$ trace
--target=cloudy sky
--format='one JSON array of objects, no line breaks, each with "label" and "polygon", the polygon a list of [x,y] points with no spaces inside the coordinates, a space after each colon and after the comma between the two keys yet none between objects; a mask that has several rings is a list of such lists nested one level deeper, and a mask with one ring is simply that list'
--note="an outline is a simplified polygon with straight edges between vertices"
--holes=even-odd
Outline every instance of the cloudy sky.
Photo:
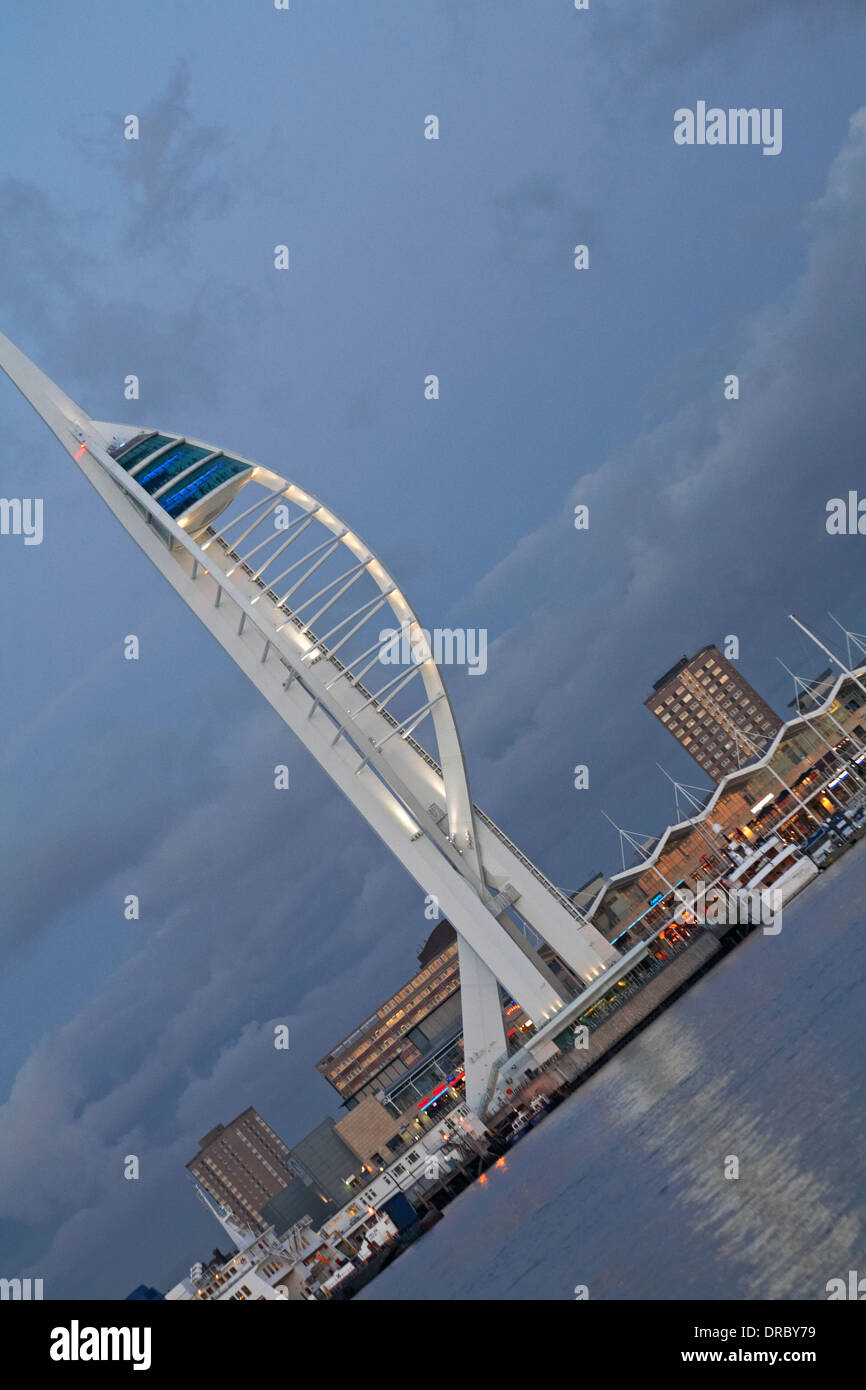
[{"label": "cloudy sky", "polygon": [[[654,680],[684,653],[737,634],[743,672],[781,712],[793,693],[776,655],[809,677],[824,663],[785,619],[791,608],[829,637],[827,610],[866,631],[864,540],[825,533],[826,501],[863,485],[866,183],[865,15],[854,1],[593,0],[589,13],[560,0],[408,6],[400,0],[297,0],[283,13],[268,0],[7,1],[0,10],[2,179],[0,327],[95,417],[174,429],[260,460],[332,503],[392,568],[427,626],[486,627],[492,644],[485,677],[447,672],[477,802],[565,889],[620,866],[617,838],[600,809],[642,834],[660,833],[674,809],[656,760],[693,783],[698,770],[641,706]],[[421,895],[129,539],[13,387],[1,382],[3,496],[44,498],[44,543],[0,536],[3,697],[0,1275],[44,1277],[47,1296],[121,1297],[142,1280],[167,1288],[220,1238],[183,1173],[202,1133],[253,1103],[290,1143],[337,1107],[312,1063],[410,974],[427,929]],[[697,104],[782,108],[784,149],[675,146],[673,111]],[[273,1050],[273,1023],[289,1023],[291,1051]],[[274,792],[273,766],[290,765],[291,792]],[[123,920],[125,894],[141,896],[141,921]],[[140,662],[122,660],[125,634],[140,636]],[[123,1180],[124,1155],[140,1155],[141,1180]],[[290,245],[291,270],[273,270],[275,244]],[[590,789],[572,790],[574,764],[589,764]],[[141,400],[123,400],[126,374],[140,376]],[[590,269],[574,271],[575,244],[590,246]],[[125,115],[140,117],[140,140],[123,140]],[[575,504],[590,506],[589,531],[573,528]],[[726,374],[739,374],[740,400],[723,399]],[[440,376],[440,400],[424,400],[426,374]],[[426,115],[439,116],[440,140],[424,140]]]}]

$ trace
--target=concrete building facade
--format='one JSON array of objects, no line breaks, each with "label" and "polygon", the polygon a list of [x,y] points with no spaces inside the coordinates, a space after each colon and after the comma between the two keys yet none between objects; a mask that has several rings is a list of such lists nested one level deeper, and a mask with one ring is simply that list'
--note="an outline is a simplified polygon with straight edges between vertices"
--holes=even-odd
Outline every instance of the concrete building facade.
[{"label": "concrete building facade", "polygon": [[221,1206],[231,1209],[237,1219],[255,1231],[263,1231],[267,1224],[262,1218],[262,1211],[266,1203],[295,1179],[289,1163],[290,1149],[253,1108],[249,1107],[227,1125],[219,1124],[199,1141],[199,1153],[186,1166],[193,1177]]},{"label": "concrete building facade", "polygon": [[761,755],[781,726],[781,719],[715,646],[707,645],[692,659],[684,657],[654,684],[652,693],[644,703],[653,715],[717,784],[726,775]]}]

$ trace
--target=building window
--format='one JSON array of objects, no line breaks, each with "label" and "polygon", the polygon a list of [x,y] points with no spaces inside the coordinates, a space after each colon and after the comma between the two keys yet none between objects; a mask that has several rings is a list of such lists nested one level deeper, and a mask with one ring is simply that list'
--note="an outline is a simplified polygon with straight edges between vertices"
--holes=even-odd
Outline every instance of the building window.
[{"label": "building window", "polygon": [[172,487],[158,500],[169,515],[175,518],[203,497],[230,478],[248,469],[249,465],[226,457],[222,457],[195,470],[184,483]]},{"label": "building window", "polygon": [[163,435],[150,435],[147,439],[122,451],[116,457],[124,469],[128,471],[144,459],[171,442],[171,437]]},{"label": "building window", "polygon": [[188,445],[179,445],[176,449],[170,450],[151,465],[146,465],[135,475],[136,479],[144,488],[151,495],[171,479],[183,472],[195,462],[199,462],[208,456],[209,450],[200,447]]}]

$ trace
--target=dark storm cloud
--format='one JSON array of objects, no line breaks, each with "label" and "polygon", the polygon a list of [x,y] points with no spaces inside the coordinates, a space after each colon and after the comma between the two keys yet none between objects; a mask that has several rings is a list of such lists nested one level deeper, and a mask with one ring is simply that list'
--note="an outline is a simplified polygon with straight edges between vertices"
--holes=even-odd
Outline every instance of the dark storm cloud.
[{"label": "dark storm cloud", "polygon": [[[225,364],[231,360],[237,316],[250,312],[250,293],[230,281],[190,268],[183,300],[168,317],[137,292],[138,276],[122,274],[131,253],[124,247],[114,256],[115,280],[108,279],[86,218],[74,219],[60,199],[23,180],[8,179],[0,183],[0,257],[5,281],[2,330],[51,373],[53,363],[66,364],[66,387],[95,418],[146,423],[155,400],[171,412],[196,397],[209,403],[226,394]],[[107,217],[99,232],[116,249],[123,241],[123,228]],[[129,373],[139,377],[142,403],[124,399],[124,380]]]},{"label": "dark storm cloud", "polygon": [[[55,493],[69,547],[46,564],[44,603],[54,605],[64,573],[92,616],[81,659],[140,617],[164,626],[134,684],[85,669],[71,640],[48,658],[46,686],[32,689],[33,728],[19,729],[7,752],[18,778],[5,866],[13,939],[33,941],[88,926],[90,994],[30,1049],[0,1118],[0,1201],[13,1268],[48,1279],[47,1294],[117,1296],[146,1276],[167,1287],[219,1237],[211,1218],[199,1214],[182,1171],[199,1135],[251,1103],[291,1142],[336,1105],[312,1063],[405,977],[427,929],[420,893],[267,709],[139,556],[68,464],[74,481]],[[653,781],[652,757],[675,746],[639,705],[652,679],[684,650],[733,630],[745,636],[744,673],[762,685],[753,657],[760,639],[781,629],[788,596],[844,587],[854,540],[819,545],[825,496],[856,484],[864,417],[858,377],[866,336],[862,321],[863,122],[857,123],[811,221],[812,261],[794,297],[737,332],[751,343],[739,358],[704,356],[713,385],[627,449],[592,465],[548,525],[530,533],[459,608],[463,621],[504,633],[490,653],[490,677],[454,682],[474,789],[481,804],[567,888],[599,866],[617,867],[614,832],[598,825],[597,787],[605,783],[606,808],[644,832],[663,826],[666,790]],[[269,270],[251,293],[249,246],[199,260],[193,253],[204,220],[228,204],[221,155],[246,195],[254,237],[277,202],[279,164],[240,169],[213,118],[202,119],[188,68],[178,67],[165,92],[141,107],[142,140],[123,142],[119,106],[90,173],[105,196],[81,214],[23,181],[7,181],[0,233],[7,310],[25,348],[97,417],[166,425],[259,455],[251,437],[264,428],[302,483],[338,482],[349,514],[361,498],[365,457],[334,477],[320,431],[335,400],[363,440],[395,412],[382,357],[357,351],[350,299],[366,300],[384,189],[412,205],[412,191],[376,151],[382,183],[351,192],[360,227],[357,276],[324,293],[341,249],[326,242],[340,210],[329,200],[321,225],[308,210],[305,236],[325,235],[319,281],[292,279],[293,301],[274,295]],[[514,116],[531,149],[470,149],[461,205],[471,220],[477,161],[490,165],[481,193],[501,242],[544,250],[605,234],[630,205],[593,193],[609,222],[588,224],[587,183],[545,161],[529,109]],[[574,32],[614,37],[598,80],[622,106],[624,60],[677,61],[763,13],[817,16],[815,5],[688,4],[564,14]],[[406,460],[393,460],[377,543],[402,579],[417,571],[437,593],[452,565],[446,519],[431,508],[418,527],[438,534],[432,555],[391,520]],[[493,3],[483,12],[452,6],[462,28],[447,72],[464,74],[448,100],[479,94],[474,65],[490,57],[460,46],[487,26],[507,64],[522,60]],[[497,461],[480,458],[478,490],[467,489],[473,528],[498,536],[521,497],[508,497]],[[452,338],[473,341],[467,309],[486,324],[491,302],[465,295],[460,253],[441,267],[456,289]],[[31,668],[38,607],[21,617],[16,602],[3,637],[23,681]],[[454,434],[462,468],[476,420],[492,408],[477,389],[487,344],[463,373],[471,423]],[[330,364],[335,342],[348,359],[309,405],[293,355]],[[308,121],[313,164],[322,120],[315,74],[291,119]],[[601,167],[620,149],[603,122],[587,120],[585,136]],[[143,921],[124,925],[98,916],[132,890],[141,893]],[[380,289],[407,275],[408,255],[392,227]],[[260,147],[263,132],[238,101],[230,120],[246,150]],[[531,307],[538,283],[516,274],[495,303]],[[369,295],[375,334],[392,332],[400,307]],[[593,767],[590,809],[570,787],[575,761]],[[720,401],[721,374],[740,370],[744,397],[735,407]],[[121,966],[99,967],[118,929],[134,944]],[[562,429],[562,415],[533,406],[531,423],[544,439]],[[590,534],[574,533],[569,510],[576,499],[594,508]],[[412,294],[413,318],[440,327],[441,306]],[[144,401],[123,403],[119,386],[126,371],[141,375]],[[122,1160],[130,1151],[142,1155],[142,1182],[123,1181]],[[505,336],[537,331],[537,315],[507,318]],[[272,790],[275,762],[291,762],[292,792]],[[290,1024],[291,1053],[272,1049],[274,1021]],[[35,453],[31,434],[17,433],[9,464]],[[286,437],[286,400],[307,436]],[[318,170],[325,193],[346,173]],[[430,204],[415,226],[428,248]],[[443,43],[427,25],[418,52]],[[444,200],[457,244],[466,230]],[[575,353],[596,348],[591,325]],[[541,294],[566,298],[548,276]],[[438,287],[422,264],[416,283]],[[107,612],[105,640],[91,629]]]},{"label": "dark storm cloud", "polygon": [[[228,207],[228,187],[219,167],[225,137],[220,129],[196,119],[189,66],[181,60],[167,80],[165,90],[140,111],[141,139],[125,141],[120,116],[112,114],[110,131],[101,143],[79,138],[77,143],[104,181],[106,164],[121,178],[114,197],[98,206],[88,200],[83,210],[72,211],[67,200],[21,178],[0,181],[0,262],[4,272],[3,331],[14,339],[21,324],[20,345],[51,373],[52,362],[67,363],[65,385],[96,418],[148,424],[154,401],[170,414],[197,397],[205,404],[230,397],[226,366],[236,354],[235,326],[241,317],[254,317],[251,292],[190,256],[185,273],[183,295],[167,314],[145,292],[151,274],[143,257],[190,248],[208,219]],[[129,373],[138,376],[141,402],[124,399],[124,381]],[[179,420],[176,428],[195,433],[189,421]],[[73,363],[79,375],[70,379],[68,363]]]},{"label": "dark storm cloud", "polygon": [[[195,120],[189,65],[182,61],[177,64],[164,92],[136,114],[140,122],[140,139],[122,141],[123,149],[115,158],[116,169],[132,192],[125,195],[132,241],[148,248],[163,243],[179,231],[194,233],[194,227],[226,209],[229,199],[229,185],[218,165],[226,138],[223,129]],[[190,211],[195,209],[195,219],[190,222]]]},{"label": "dark storm cloud", "polygon": [[504,190],[493,199],[496,230],[508,258],[542,265],[546,271],[557,266],[561,261],[564,247],[576,240],[576,229],[579,229],[579,239],[586,244],[597,242],[602,232],[603,220],[597,210],[582,203],[568,192],[568,179],[564,171],[527,176]]},{"label": "dark storm cloud", "polygon": [[[469,679],[459,695],[476,794],[530,852],[561,846],[559,866],[590,874],[597,864],[569,783],[573,760],[603,765],[613,806],[630,828],[646,831],[650,803],[621,768],[646,766],[652,723],[638,703],[650,679],[691,640],[739,630],[748,647],[782,626],[786,594],[805,565],[832,586],[836,553],[824,546],[824,498],[856,481],[865,422],[857,371],[866,346],[864,271],[859,249],[866,208],[866,113],[860,112],[810,220],[813,232],[808,268],[790,301],[756,318],[741,361],[742,401],[721,403],[719,387],[580,481],[572,497],[590,502],[594,522],[587,536],[571,531],[571,497],[552,521],[524,541],[462,606],[472,616],[494,595],[524,609],[524,621],[500,639],[490,654],[491,681]],[[251,794],[248,768],[270,765],[276,733],[268,715],[244,719],[197,805],[174,811],[135,869],[159,925],[141,924],[141,951],[110,978],[80,1015],[39,1043],[19,1073],[0,1125],[4,1216],[27,1211],[57,1232],[32,1263],[33,1273],[68,1284],[86,1239],[104,1240],[132,1199],[180,1211],[189,1200],[179,1168],[190,1155],[189,1137],[222,1118],[227,1094],[264,1109],[280,1130],[288,1114],[302,1127],[291,1093],[315,1060],[320,1020],[340,999],[340,1015],[354,1020],[377,997],[392,945],[377,924],[393,920],[398,902],[420,941],[424,926],[417,896],[323,780],[304,766],[285,802],[264,784]],[[141,1151],[149,1186],[131,1196],[120,1174],[124,1155]],[[150,1236],[144,1224],[139,1255],[144,1268],[165,1257],[163,1232]],[[91,1285],[104,1291],[129,1266],[111,1252]],[[289,1022],[294,1048],[286,1059],[272,1048],[273,1021]],[[339,869],[323,872],[323,834],[341,847]],[[627,693],[604,708],[597,696],[599,671],[607,693],[621,683]],[[585,607],[580,580],[592,572],[598,599]],[[598,620],[609,604],[621,614],[614,631]],[[141,1117],[162,1111],[162,1125],[145,1127]],[[578,712],[592,711],[591,733]],[[658,596],[681,595],[668,606]]]},{"label": "dark storm cloud", "polygon": [[[811,237],[806,271],[789,300],[757,314],[747,326],[748,345],[739,358],[719,361],[702,400],[687,401],[676,415],[582,477],[554,518],[524,539],[457,610],[463,623],[479,626],[484,614],[521,613],[523,619],[498,639],[489,656],[490,680],[467,680],[461,723],[470,746],[484,751],[473,763],[474,791],[494,804],[520,807],[516,839],[531,851],[555,845],[560,878],[576,853],[588,875],[595,847],[612,859],[616,836],[599,828],[597,798],[571,792],[571,767],[578,762],[590,762],[593,782],[605,786],[608,810],[655,833],[668,794],[653,766],[656,756],[677,766],[688,782],[703,776],[640,706],[654,679],[683,653],[732,633],[740,637],[743,670],[755,684],[785,689],[772,659],[795,647],[807,675],[822,655],[804,653],[785,617],[793,602],[822,615],[831,600],[856,615],[866,606],[866,573],[851,572],[853,538],[826,535],[826,500],[859,486],[866,416],[861,380],[866,351],[866,272],[861,249],[866,235],[866,108],[852,116],[848,140],[830,169],[825,193],[807,215]],[[740,401],[723,400],[722,379],[730,371],[740,375]],[[590,505],[590,530],[573,530],[573,508],[578,502]]]},{"label": "dark storm cloud", "polygon": [[3,331],[9,336],[12,317],[29,324],[35,336],[54,331],[59,323],[78,310],[82,301],[80,286],[87,273],[93,271],[94,259],[82,249],[67,218],[62,217],[57,201],[32,183],[18,178],[4,178],[0,183],[0,260],[4,273]]},{"label": "dark storm cloud", "polygon": [[655,4],[636,6],[629,0],[614,0],[609,4],[592,10],[599,37],[606,48],[615,48],[622,59],[639,69],[675,66],[699,59],[726,41],[764,27],[779,18],[803,27],[818,38],[856,15],[859,8],[857,0],[763,0],[759,5],[750,0],[662,0]]},{"label": "dark storm cloud", "polygon": [[[126,1153],[142,1156],[142,1202],[162,1199],[184,1212],[189,1200],[182,1164],[193,1155],[191,1137],[210,1129],[227,1093],[258,1105],[292,1138],[318,1119],[323,1099],[299,1110],[295,1095],[324,1047],[319,1020],[333,1016],[335,998],[354,1016],[376,1002],[393,956],[393,941],[378,925],[398,912],[405,922],[417,919],[405,949],[414,950],[424,935],[423,902],[359,826],[356,817],[308,767],[293,765],[294,791],[279,795],[272,787],[274,727],[259,714],[235,726],[233,742],[219,760],[219,787],[164,818],[161,836],[124,875],[142,891],[142,920],[132,926],[141,943],[137,953],[111,976],[78,1015],[39,1044],[19,1072],[0,1122],[1,1216],[8,1221],[26,1209],[35,1226],[54,1226],[56,1255],[43,1251],[39,1266],[56,1278],[73,1278],[82,1208],[92,1209],[97,1226],[136,1199],[121,1175]],[[322,837],[341,846],[338,861],[323,875]],[[275,1022],[290,1025],[290,1053],[273,1047]],[[143,1236],[145,1258],[158,1258],[163,1235]],[[258,796],[250,789],[250,767],[260,768]],[[51,1129],[51,1146],[39,1141]]]}]

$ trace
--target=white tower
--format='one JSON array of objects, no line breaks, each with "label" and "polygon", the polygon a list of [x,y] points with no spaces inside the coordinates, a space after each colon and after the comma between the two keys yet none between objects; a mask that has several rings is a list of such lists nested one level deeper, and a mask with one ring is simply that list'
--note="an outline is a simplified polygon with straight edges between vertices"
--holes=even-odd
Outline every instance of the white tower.
[{"label": "white tower", "polygon": [[[93,421],[7,339],[0,335],[0,365],[44,420],[127,531],[421,886],[457,930],[462,999],[467,1102],[482,1118],[503,1084],[498,1072],[507,1055],[497,980],[541,1030],[553,1021],[570,998],[536,949],[544,940],[583,986],[621,959],[607,941],[471,800],[460,738],[439,667],[423,646],[422,629],[405,595],[377,557],[337,515],[302,488],[252,461],[185,437]],[[402,667],[383,666],[383,621],[416,643],[416,659]],[[529,1045],[538,1061],[556,1052],[551,1028]],[[432,753],[414,735],[421,725],[431,738]],[[323,863],[332,851],[323,828]]]}]

